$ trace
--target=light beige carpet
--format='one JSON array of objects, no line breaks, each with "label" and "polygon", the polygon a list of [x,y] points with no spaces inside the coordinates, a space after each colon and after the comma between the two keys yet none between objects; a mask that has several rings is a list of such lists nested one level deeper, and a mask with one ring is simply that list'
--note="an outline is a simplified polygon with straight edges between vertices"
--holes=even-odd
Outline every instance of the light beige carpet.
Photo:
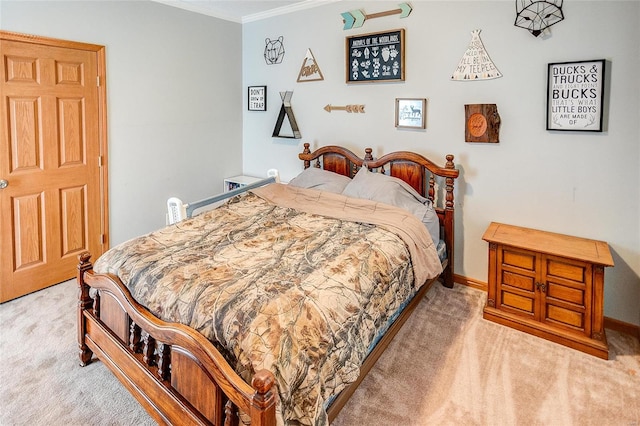
[{"label": "light beige carpet", "polygon": [[[608,362],[523,333],[482,320],[485,292],[457,285],[452,291],[435,284],[335,421],[334,426],[361,425],[607,425],[640,426],[640,345],[637,340],[608,330],[611,355]],[[0,306],[0,425],[145,425],[154,423],[128,392],[99,361],[81,369],[78,365],[76,334],[76,282],[70,281]]]},{"label": "light beige carpet", "polygon": [[481,316],[487,293],[455,284],[453,291],[436,284],[366,378],[335,421],[334,426],[375,424],[400,425],[607,425],[640,426],[640,346],[637,339],[612,331],[607,331],[610,347],[610,360],[606,361],[485,320]]}]

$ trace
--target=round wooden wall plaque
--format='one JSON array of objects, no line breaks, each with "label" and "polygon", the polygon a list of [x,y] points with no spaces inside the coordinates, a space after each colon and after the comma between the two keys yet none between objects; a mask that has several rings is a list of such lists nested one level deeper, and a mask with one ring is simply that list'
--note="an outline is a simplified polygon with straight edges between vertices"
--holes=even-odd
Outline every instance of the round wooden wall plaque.
[{"label": "round wooden wall plaque", "polygon": [[487,120],[482,114],[478,113],[473,113],[469,118],[467,122],[468,132],[473,136],[477,137],[481,137],[486,132],[487,128]]},{"label": "round wooden wall plaque", "polygon": [[465,106],[465,138],[466,142],[484,142],[495,143],[499,142],[499,131],[501,119],[498,113],[496,104],[469,104]]}]

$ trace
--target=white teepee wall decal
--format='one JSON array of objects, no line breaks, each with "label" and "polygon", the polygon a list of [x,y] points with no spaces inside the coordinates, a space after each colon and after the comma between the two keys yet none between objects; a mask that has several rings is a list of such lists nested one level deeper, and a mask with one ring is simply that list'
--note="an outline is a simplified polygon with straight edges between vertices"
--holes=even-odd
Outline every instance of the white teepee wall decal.
[{"label": "white teepee wall decal", "polygon": [[461,59],[456,69],[451,77],[452,80],[464,81],[468,81],[492,79],[501,77],[503,76],[491,60],[480,38],[481,29],[478,29],[471,32],[472,37],[466,52]]}]

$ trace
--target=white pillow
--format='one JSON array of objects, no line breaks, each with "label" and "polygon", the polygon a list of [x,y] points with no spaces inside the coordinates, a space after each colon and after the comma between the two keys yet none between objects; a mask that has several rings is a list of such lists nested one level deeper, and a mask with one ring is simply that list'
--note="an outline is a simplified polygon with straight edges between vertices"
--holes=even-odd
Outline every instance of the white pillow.
[{"label": "white pillow", "polygon": [[314,167],[309,167],[292,179],[288,184],[296,187],[307,188],[337,193],[340,194],[351,180],[350,178],[333,172]]},{"label": "white pillow", "polygon": [[345,188],[341,193],[347,196],[372,200],[402,208],[410,212],[423,222],[430,234],[436,246],[440,239],[440,224],[436,213],[430,200],[422,196],[413,188],[408,184],[400,179],[380,173],[371,173],[366,166],[363,166]]}]

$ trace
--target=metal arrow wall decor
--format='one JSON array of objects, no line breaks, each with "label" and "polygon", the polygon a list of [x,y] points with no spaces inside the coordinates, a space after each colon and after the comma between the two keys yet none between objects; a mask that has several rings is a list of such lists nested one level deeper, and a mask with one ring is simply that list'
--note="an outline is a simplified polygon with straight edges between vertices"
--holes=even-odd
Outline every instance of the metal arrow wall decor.
[{"label": "metal arrow wall decor", "polygon": [[345,111],[349,113],[365,113],[364,109],[366,105],[358,104],[354,104],[342,106],[332,106],[331,104],[327,104],[323,109],[330,113],[335,110]]},{"label": "metal arrow wall decor", "polygon": [[399,18],[405,18],[411,13],[412,9],[408,3],[402,3],[398,5],[400,9],[396,9],[370,14],[366,14],[360,10],[355,10],[342,13],[344,25],[343,30],[349,30],[349,29],[362,27],[366,19],[371,19],[399,14]]}]

